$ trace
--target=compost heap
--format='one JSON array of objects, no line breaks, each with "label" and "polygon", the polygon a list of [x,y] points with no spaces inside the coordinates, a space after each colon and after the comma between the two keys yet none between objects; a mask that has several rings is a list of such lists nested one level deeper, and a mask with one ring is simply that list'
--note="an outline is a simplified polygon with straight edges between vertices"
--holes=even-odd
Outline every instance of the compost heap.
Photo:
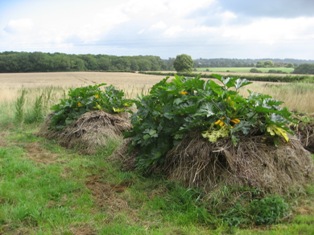
[{"label": "compost heap", "polygon": [[[163,163],[152,169],[153,173],[161,174],[165,176],[170,180],[177,181],[188,187],[196,187],[201,189],[208,193],[222,186],[251,187],[256,188],[266,193],[287,194],[294,190],[303,191],[304,186],[314,181],[314,167],[310,152],[304,149],[298,138],[291,136],[289,142],[283,141],[276,146],[264,136],[242,136],[236,146],[227,138],[218,140],[216,143],[211,143],[199,133],[191,133],[168,152]],[[125,140],[124,144],[115,152],[115,157],[123,161],[125,169],[130,170],[136,168],[136,153],[128,153],[128,147],[129,141]]]},{"label": "compost heap", "polygon": [[312,121],[308,122],[301,121],[298,123],[299,124],[292,127],[292,128],[300,140],[304,148],[311,152],[312,153],[314,153],[314,127],[313,114],[312,117]]},{"label": "compost heap", "polygon": [[84,154],[92,154],[96,153],[99,149],[108,145],[111,141],[118,140],[122,140],[122,132],[131,128],[131,125],[128,119],[122,116],[109,114],[103,111],[92,111],[83,114],[74,122],[61,130],[56,130],[50,127],[51,115],[49,115],[39,132],[39,136],[42,136],[49,139],[55,139],[61,145],[68,148],[75,148],[80,152]]},{"label": "compost heap", "polygon": [[208,192],[221,185],[242,186],[247,186],[260,189],[265,192],[282,194],[287,193],[292,189],[298,190],[314,179],[314,168],[310,153],[303,148],[299,140],[292,137],[288,143],[282,143],[277,146],[270,144],[263,136],[242,137],[236,147],[229,139],[220,140],[215,143],[210,143],[198,133],[194,133],[187,136],[177,145],[167,153],[164,164],[157,170],[162,172],[167,175],[170,179],[182,182],[185,186],[201,188]]}]

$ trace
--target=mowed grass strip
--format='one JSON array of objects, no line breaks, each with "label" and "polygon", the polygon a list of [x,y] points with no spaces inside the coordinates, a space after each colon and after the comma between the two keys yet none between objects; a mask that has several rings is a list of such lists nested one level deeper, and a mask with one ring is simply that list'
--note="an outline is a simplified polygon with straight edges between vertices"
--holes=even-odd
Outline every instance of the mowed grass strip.
[{"label": "mowed grass strip", "polygon": [[[52,142],[35,136],[36,128],[25,125],[21,128],[6,130],[5,139],[0,146],[0,234],[177,234],[207,234],[208,228],[199,225],[198,210],[193,201],[189,201],[189,194],[183,189],[164,187],[168,183],[162,179],[145,179],[130,172],[123,172],[105,159],[112,154],[114,147],[110,146],[100,153],[90,156],[78,155],[74,151],[65,149]],[[180,198],[184,197],[187,196],[183,204]]]},{"label": "mowed grass strip", "polygon": [[[0,183],[0,233],[6,234],[19,232],[26,233],[32,233],[41,231],[49,233],[54,233],[65,232],[73,226],[79,225],[90,224],[100,216],[104,218],[106,214],[97,214],[93,213],[93,201],[89,192],[84,185],[80,178],[72,178],[65,175],[65,166],[58,164],[35,164],[32,160],[28,159],[28,154],[23,146],[9,146],[0,148],[0,160],[1,164]],[[71,160],[66,164],[71,166]],[[45,157],[49,158],[48,153]]]},{"label": "mowed grass strip", "polygon": [[175,183],[159,178],[144,178],[132,172],[122,171],[107,160],[113,149],[90,156],[79,155],[71,150],[66,150],[52,142],[36,137],[34,127],[24,126],[24,129],[11,129],[4,134],[5,138],[0,147],[0,234],[227,234],[313,234],[314,192],[314,186],[309,187],[307,196],[295,203],[295,216],[288,219],[284,223],[267,227],[254,227],[245,229],[229,227],[221,223],[215,215],[208,214],[207,210],[199,203],[197,191],[185,189]]}]

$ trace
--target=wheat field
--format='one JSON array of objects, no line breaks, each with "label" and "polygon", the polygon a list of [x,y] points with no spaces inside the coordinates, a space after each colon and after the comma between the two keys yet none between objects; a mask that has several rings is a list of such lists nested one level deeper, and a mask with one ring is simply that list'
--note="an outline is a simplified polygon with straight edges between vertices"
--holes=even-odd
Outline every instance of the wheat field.
[{"label": "wheat field", "polygon": [[32,90],[37,92],[43,89],[51,87],[58,88],[59,92],[61,89],[65,92],[70,88],[85,86],[103,83],[114,86],[124,91],[127,97],[135,97],[137,94],[146,93],[152,85],[160,81],[164,77],[132,73],[106,72],[59,72],[55,73],[4,73],[0,74],[0,99],[1,103],[5,102],[9,102],[16,99],[19,95],[22,89]]},{"label": "wheat field", "polygon": [[[45,89],[53,87],[59,94],[56,99],[62,95],[66,94],[67,89],[71,88],[96,84],[105,83],[109,85],[113,85],[118,88],[123,90],[128,98],[133,98],[140,94],[147,93],[152,86],[164,78],[163,76],[134,73],[108,72],[57,72],[53,73],[0,73],[0,103],[9,103],[16,100],[19,96],[22,89],[26,89],[35,94],[39,94],[46,91]],[[271,95],[276,99],[283,101],[285,106],[292,110],[309,113],[314,113],[314,84],[304,84],[288,83],[284,84],[265,82],[252,82],[254,83],[244,88],[243,94],[247,94],[246,90],[248,89],[257,92]]]}]

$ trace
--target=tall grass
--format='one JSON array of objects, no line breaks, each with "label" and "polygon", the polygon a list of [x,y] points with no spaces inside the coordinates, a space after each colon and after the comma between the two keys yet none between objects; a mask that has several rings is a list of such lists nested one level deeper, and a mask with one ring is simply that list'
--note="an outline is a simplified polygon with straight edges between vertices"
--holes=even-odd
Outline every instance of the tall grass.
[{"label": "tall grass", "polygon": [[31,123],[38,123],[44,120],[45,117],[50,111],[51,106],[58,102],[62,98],[65,96],[66,91],[64,88],[56,87],[46,87],[44,88],[34,88],[10,89],[11,93],[1,91],[0,98],[1,98],[0,107],[2,111],[0,114],[0,120],[2,124],[12,122],[13,119],[16,124]]},{"label": "tall grass", "polygon": [[291,110],[307,113],[314,113],[314,84],[310,83],[291,83],[285,84],[263,83],[254,83],[248,87],[250,90],[261,93],[270,95],[276,99],[284,102],[284,106],[288,107]]},{"label": "tall grass", "polygon": [[23,88],[20,96],[17,100],[15,104],[15,121],[20,124],[24,121],[24,117],[25,115],[24,111],[25,101],[26,90],[24,89]]}]

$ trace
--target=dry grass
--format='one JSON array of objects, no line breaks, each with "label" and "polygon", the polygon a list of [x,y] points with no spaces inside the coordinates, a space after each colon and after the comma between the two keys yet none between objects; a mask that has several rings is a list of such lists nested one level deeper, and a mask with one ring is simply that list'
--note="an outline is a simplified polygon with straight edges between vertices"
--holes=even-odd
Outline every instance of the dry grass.
[{"label": "dry grass", "polygon": [[257,92],[270,95],[276,99],[284,102],[284,106],[288,107],[291,110],[308,113],[314,113],[314,102],[312,102],[314,99],[314,84],[310,83],[281,83],[259,82],[255,82],[249,86],[248,85],[248,89]]}]

